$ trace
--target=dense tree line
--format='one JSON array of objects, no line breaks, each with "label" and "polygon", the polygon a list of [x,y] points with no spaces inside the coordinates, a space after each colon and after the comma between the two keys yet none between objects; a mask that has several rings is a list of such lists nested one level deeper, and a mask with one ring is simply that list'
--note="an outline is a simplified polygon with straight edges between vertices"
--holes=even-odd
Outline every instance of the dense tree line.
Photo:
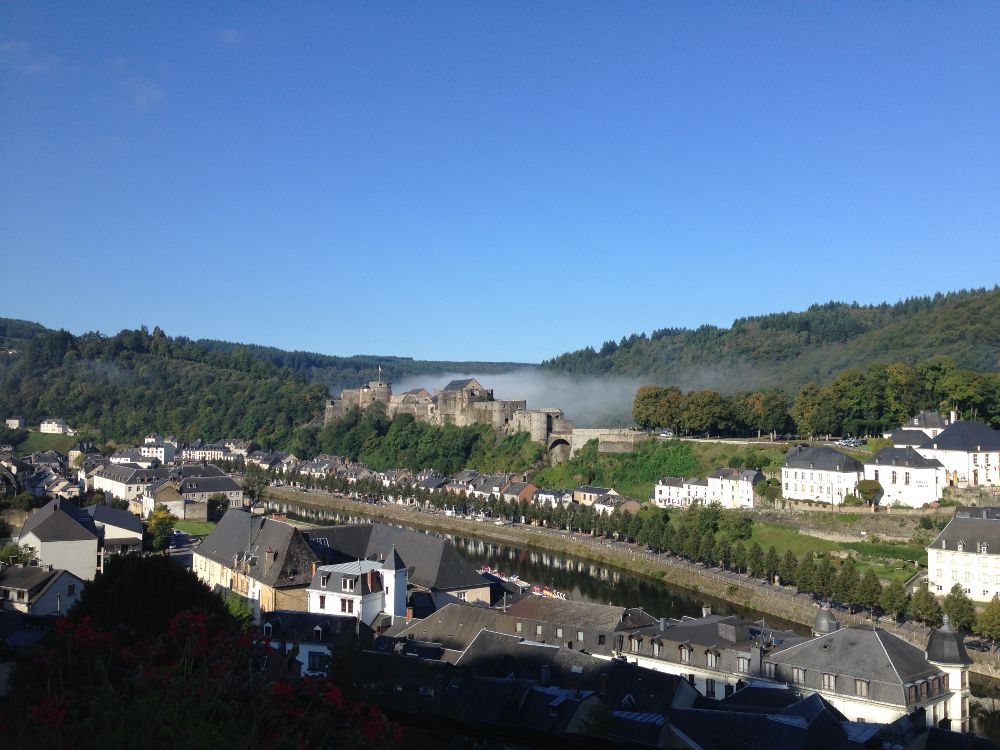
[{"label": "dense tree line", "polygon": [[107,336],[93,332],[75,336],[65,331],[42,331],[17,341],[16,354],[0,356],[0,415],[21,414],[31,425],[51,416],[62,416],[73,427],[91,430],[102,440],[135,441],[151,431],[174,434],[184,441],[200,437],[211,440],[235,436],[278,447],[290,443],[297,428],[324,407],[326,394],[322,387],[307,382],[287,368],[278,368],[239,349],[229,352],[215,351],[182,337],[170,338],[157,328],[151,333],[144,328]]},{"label": "dense tree line", "polygon": [[492,428],[484,424],[461,427],[450,425],[437,426],[416,421],[412,415],[400,414],[391,419],[387,417],[384,405],[377,403],[364,410],[354,406],[344,416],[320,429],[304,429],[298,433],[292,447],[298,457],[311,457],[321,453],[340,456],[359,461],[376,470],[406,468],[416,471],[430,468],[449,475],[468,467],[484,471],[503,471],[520,472],[534,467],[544,454],[544,446],[531,442],[527,433],[509,435],[498,441]]},{"label": "dense tree line", "polygon": [[519,363],[479,362],[456,362],[417,360],[407,357],[360,355],[345,357],[298,351],[287,351],[278,348],[203,339],[196,342],[209,350],[227,353],[242,351],[250,358],[264,361],[278,368],[287,368],[311,382],[319,383],[333,392],[346,388],[356,387],[379,378],[391,381],[418,375],[439,375],[443,373],[465,372],[485,374],[507,372],[526,365]]},{"label": "dense tree line", "polygon": [[913,366],[902,363],[888,365],[872,364],[867,367],[844,370],[828,385],[807,384],[801,387],[790,404],[783,392],[776,389],[727,395],[711,390],[692,391],[686,394],[676,387],[646,386],[638,390],[633,405],[633,417],[640,426],[656,429],[668,428],[678,433],[745,436],[760,433],[793,431],[803,436],[827,434],[872,435],[893,429],[921,410],[957,410],[964,419],[980,419],[997,425],[1000,420],[1000,374],[975,372],[958,368],[953,360],[939,355]]},{"label": "dense tree line", "polygon": [[893,305],[886,304],[865,306],[832,302],[811,307],[805,312],[781,313],[737,319],[729,329],[706,325],[693,330],[670,328],[622,337],[621,341],[608,341],[598,348],[589,347],[564,354],[542,363],[541,368],[579,375],[617,374],[649,378],[652,382],[674,384],[689,391],[710,387],[730,393],[737,389],[778,387],[792,392],[807,382],[826,382],[841,370],[880,361],[901,362],[912,365],[940,354],[951,358],[959,368],[988,372],[1000,371],[1000,335],[992,321],[1000,317],[1000,287],[908,299]]}]

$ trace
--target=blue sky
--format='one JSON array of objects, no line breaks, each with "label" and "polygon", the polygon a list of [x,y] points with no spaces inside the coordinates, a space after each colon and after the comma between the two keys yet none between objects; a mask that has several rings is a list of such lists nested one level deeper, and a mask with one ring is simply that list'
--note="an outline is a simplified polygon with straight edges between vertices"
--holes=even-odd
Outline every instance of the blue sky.
[{"label": "blue sky", "polygon": [[227,339],[335,354],[380,353],[426,358],[532,361],[638,331],[713,323],[835,299],[867,303],[997,283],[1000,251],[1000,3],[436,3],[56,3],[12,1],[0,4],[0,255],[5,278],[0,313],[78,332],[160,325],[168,334]]}]

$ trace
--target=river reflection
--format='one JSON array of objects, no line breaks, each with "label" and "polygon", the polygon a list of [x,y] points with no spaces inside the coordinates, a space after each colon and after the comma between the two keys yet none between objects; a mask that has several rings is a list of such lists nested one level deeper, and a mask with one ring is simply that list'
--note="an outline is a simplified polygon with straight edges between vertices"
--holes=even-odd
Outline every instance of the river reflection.
[{"label": "river reflection", "polygon": [[[737,614],[749,620],[760,620],[763,616],[769,626],[808,634],[808,627],[651,579],[623,569],[544,550],[512,547],[505,544],[421,529],[398,523],[392,525],[449,539],[463,556],[478,567],[486,564],[507,574],[515,574],[528,583],[561,591],[571,600],[619,606],[640,607],[655,617],[701,616],[703,606],[710,606],[715,614]],[[286,514],[291,518],[316,523],[348,524],[371,523],[373,519],[328,510],[272,501],[267,504],[269,510]]]}]

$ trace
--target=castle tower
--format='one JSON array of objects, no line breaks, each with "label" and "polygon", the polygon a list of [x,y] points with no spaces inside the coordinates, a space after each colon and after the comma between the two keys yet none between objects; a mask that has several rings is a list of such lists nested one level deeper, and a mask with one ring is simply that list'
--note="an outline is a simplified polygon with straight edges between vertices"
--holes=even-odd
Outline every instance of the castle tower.
[{"label": "castle tower", "polygon": [[385,601],[384,609],[386,613],[392,617],[394,622],[398,616],[405,619],[406,615],[407,585],[407,568],[393,545],[391,552],[384,561],[381,571]]},{"label": "castle tower", "polygon": [[953,693],[946,706],[946,716],[936,718],[937,722],[944,718],[950,719],[950,730],[961,732],[968,732],[970,728],[969,709],[969,666],[973,663],[965,648],[962,634],[952,629],[948,615],[945,615],[941,629],[931,629],[925,653],[926,660],[943,671],[948,677],[948,689]]}]

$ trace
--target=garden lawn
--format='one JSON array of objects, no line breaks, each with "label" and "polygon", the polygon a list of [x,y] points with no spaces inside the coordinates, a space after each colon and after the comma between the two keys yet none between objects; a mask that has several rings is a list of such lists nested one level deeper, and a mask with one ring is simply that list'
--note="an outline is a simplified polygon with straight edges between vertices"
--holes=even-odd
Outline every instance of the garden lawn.
[{"label": "garden lawn", "polygon": [[843,548],[838,543],[799,533],[798,529],[777,524],[754,521],[751,542],[755,541],[766,551],[772,544],[779,554],[783,554],[786,550],[791,549],[799,558],[808,553],[827,553]]},{"label": "garden lawn", "polygon": [[176,529],[192,536],[201,537],[207,536],[217,525],[213,522],[206,522],[186,520],[180,520],[175,523]]}]

